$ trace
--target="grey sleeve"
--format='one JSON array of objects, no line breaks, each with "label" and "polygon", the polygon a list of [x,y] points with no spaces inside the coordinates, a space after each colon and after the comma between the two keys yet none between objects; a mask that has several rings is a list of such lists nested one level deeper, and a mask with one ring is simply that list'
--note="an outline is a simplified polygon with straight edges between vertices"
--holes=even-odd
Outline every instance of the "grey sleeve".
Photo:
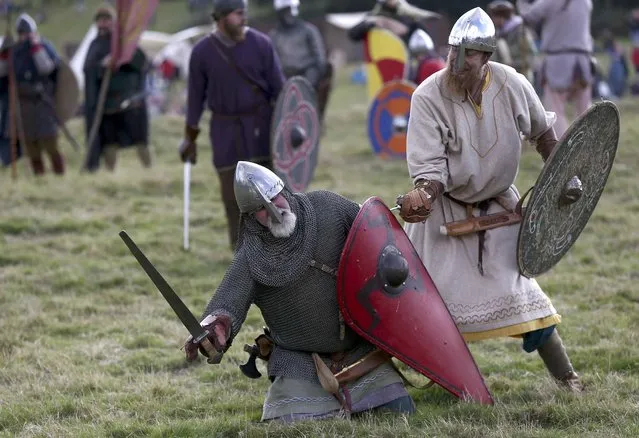
[{"label": "grey sleeve", "polygon": [[306,75],[310,82],[315,86],[318,84],[325,69],[327,60],[326,57],[326,51],[323,39],[317,28],[312,25],[307,25],[306,39],[315,62],[312,67],[309,68]]},{"label": "grey sleeve", "polygon": [[209,315],[215,316],[220,315],[228,316],[231,320],[232,326],[232,331],[229,342],[237,335],[247,315],[250,306],[253,302],[256,285],[249,273],[249,267],[244,252],[240,249],[225,274],[215,293],[209,302],[203,315],[202,319]]},{"label": "grey sleeve", "polygon": [[559,2],[558,0],[537,0],[533,3],[526,0],[517,0],[516,5],[520,15],[526,24],[533,26],[543,21],[547,17],[556,13],[556,9]]}]

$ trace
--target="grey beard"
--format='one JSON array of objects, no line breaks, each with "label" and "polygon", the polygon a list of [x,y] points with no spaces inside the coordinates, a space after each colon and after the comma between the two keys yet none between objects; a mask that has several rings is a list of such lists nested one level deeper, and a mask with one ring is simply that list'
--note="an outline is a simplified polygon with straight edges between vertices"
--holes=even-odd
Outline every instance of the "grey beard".
[{"label": "grey beard", "polygon": [[267,227],[273,236],[277,238],[283,238],[290,237],[294,230],[296,225],[297,217],[291,210],[278,208],[278,210],[282,216],[282,222],[280,223],[273,221],[270,215],[267,220]]}]

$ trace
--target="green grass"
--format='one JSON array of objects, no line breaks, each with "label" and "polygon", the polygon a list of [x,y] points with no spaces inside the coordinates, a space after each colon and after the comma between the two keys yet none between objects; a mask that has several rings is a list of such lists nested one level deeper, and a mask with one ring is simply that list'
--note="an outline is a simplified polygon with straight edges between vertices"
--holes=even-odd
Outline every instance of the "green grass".
[{"label": "green grass", "polygon": [[[19,178],[14,182],[7,168],[0,175],[0,436],[128,437],[133,436],[378,436],[532,437],[639,436],[639,294],[636,285],[639,274],[639,231],[633,227],[639,222],[638,177],[636,173],[639,101],[621,101],[622,135],[614,169],[594,216],[569,254],[550,273],[538,279],[564,318],[560,329],[574,364],[589,389],[582,395],[567,394],[554,385],[536,354],[524,354],[519,341],[504,339],[470,344],[472,351],[497,402],[492,408],[459,402],[442,389],[411,390],[419,411],[409,419],[383,416],[285,426],[259,423],[262,402],[268,385],[267,379],[249,380],[237,368],[247,358],[240,348],[258,334],[262,324],[258,310],[252,309],[242,331],[220,366],[186,363],[180,350],[187,333],[120,239],[117,232],[125,228],[189,306],[199,316],[231,260],[222,205],[205,128],[200,141],[200,160],[193,170],[191,251],[182,251],[182,167],[176,151],[184,120],[170,117],[152,120],[153,169],[143,171],[133,150],[121,152],[116,173],[78,174],[82,156],[60,137],[69,166],[66,177],[33,178],[25,159],[18,164]],[[410,187],[405,163],[379,161],[372,155],[365,133],[365,89],[348,83],[342,71],[328,110],[328,132],[322,143],[319,166],[311,189],[331,189],[360,202],[375,194],[389,203]],[[533,184],[543,164],[535,152],[525,152],[517,185],[523,190]],[[71,122],[71,131],[82,139],[81,121]]]}]

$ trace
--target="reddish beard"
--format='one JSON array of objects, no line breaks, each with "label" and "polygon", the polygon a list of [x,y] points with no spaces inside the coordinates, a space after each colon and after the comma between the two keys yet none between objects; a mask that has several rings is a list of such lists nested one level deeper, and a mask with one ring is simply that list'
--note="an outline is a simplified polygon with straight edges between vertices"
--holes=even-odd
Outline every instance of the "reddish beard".
[{"label": "reddish beard", "polygon": [[467,91],[471,91],[475,87],[477,83],[481,82],[483,78],[483,66],[473,67],[464,66],[462,70],[458,72],[454,72],[454,64],[456,59],[449,56],[447,60],[447,66],[445,72],[445,83],[452,92],[462,97],[465,97]]}]

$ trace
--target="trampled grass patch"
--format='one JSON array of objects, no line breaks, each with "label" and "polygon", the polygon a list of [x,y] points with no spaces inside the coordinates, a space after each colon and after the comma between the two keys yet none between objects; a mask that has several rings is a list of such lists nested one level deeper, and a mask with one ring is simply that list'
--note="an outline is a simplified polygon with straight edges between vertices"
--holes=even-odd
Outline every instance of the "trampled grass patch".
[{"label": "trampled grass patch", "polygon": [[[0,372],[0,433],[7,436],[149,437],[180,436],[364,436],[385,437],[408,436],[519,436],[526,437],[639,436],[639,295],[637,291],[639,231],[635,228],[639,214],[636,140],[639,136],[639,100],[618,103],[622,118],[622,136],[616,161],[609,183],[591,220],[573,248],[555,268],[538,279],[563,317],[561,332],[574,365],[588,387],[583,395],[568,394],[555,386],[537,355],[524,353],[520,341],[508,339],[471,343],[470,348],[497,402],[492,408],[460,402],[441,389],[411,390],[419,413],[409,418],[382,415],[288,425],[259,423],[262,402],[268,385],[267,379],[248,380],[237,367],[248,359],[241,347],[259,334],[263,321],[255,308],[220,366],[185,362],[180,347],[188,334],[119,238],[118,231],[125,229],[198,317],[231,261],[224,216],[205,128],[200,142],[199,161],[192,171],[191,250],[182,251],[182,167],[176,152],[184,121],[173,116],[152,120],[153,169],[143,171],[133,150],[121,151],[116,173],[79,174],[82,157],[61,137],[68,167],[66,177],[33,178],[25,160],[18,164],[19,180],[12,181],[9,169],[0,170]],[[332,189],[360,203],[375,194],[390,204],[411,186],[405,163],[379,160],[372,156],[366,135],[365,88],[349,84],[344,71],[332,96],[313,189]],[[542,166],[541,158],[529,147],[525,152],[517,183],[522,192],[533,184]],[[71,132],[82,139],[82,122],[70,122]],[[427,380],[410,374],[418,384]]]}]

